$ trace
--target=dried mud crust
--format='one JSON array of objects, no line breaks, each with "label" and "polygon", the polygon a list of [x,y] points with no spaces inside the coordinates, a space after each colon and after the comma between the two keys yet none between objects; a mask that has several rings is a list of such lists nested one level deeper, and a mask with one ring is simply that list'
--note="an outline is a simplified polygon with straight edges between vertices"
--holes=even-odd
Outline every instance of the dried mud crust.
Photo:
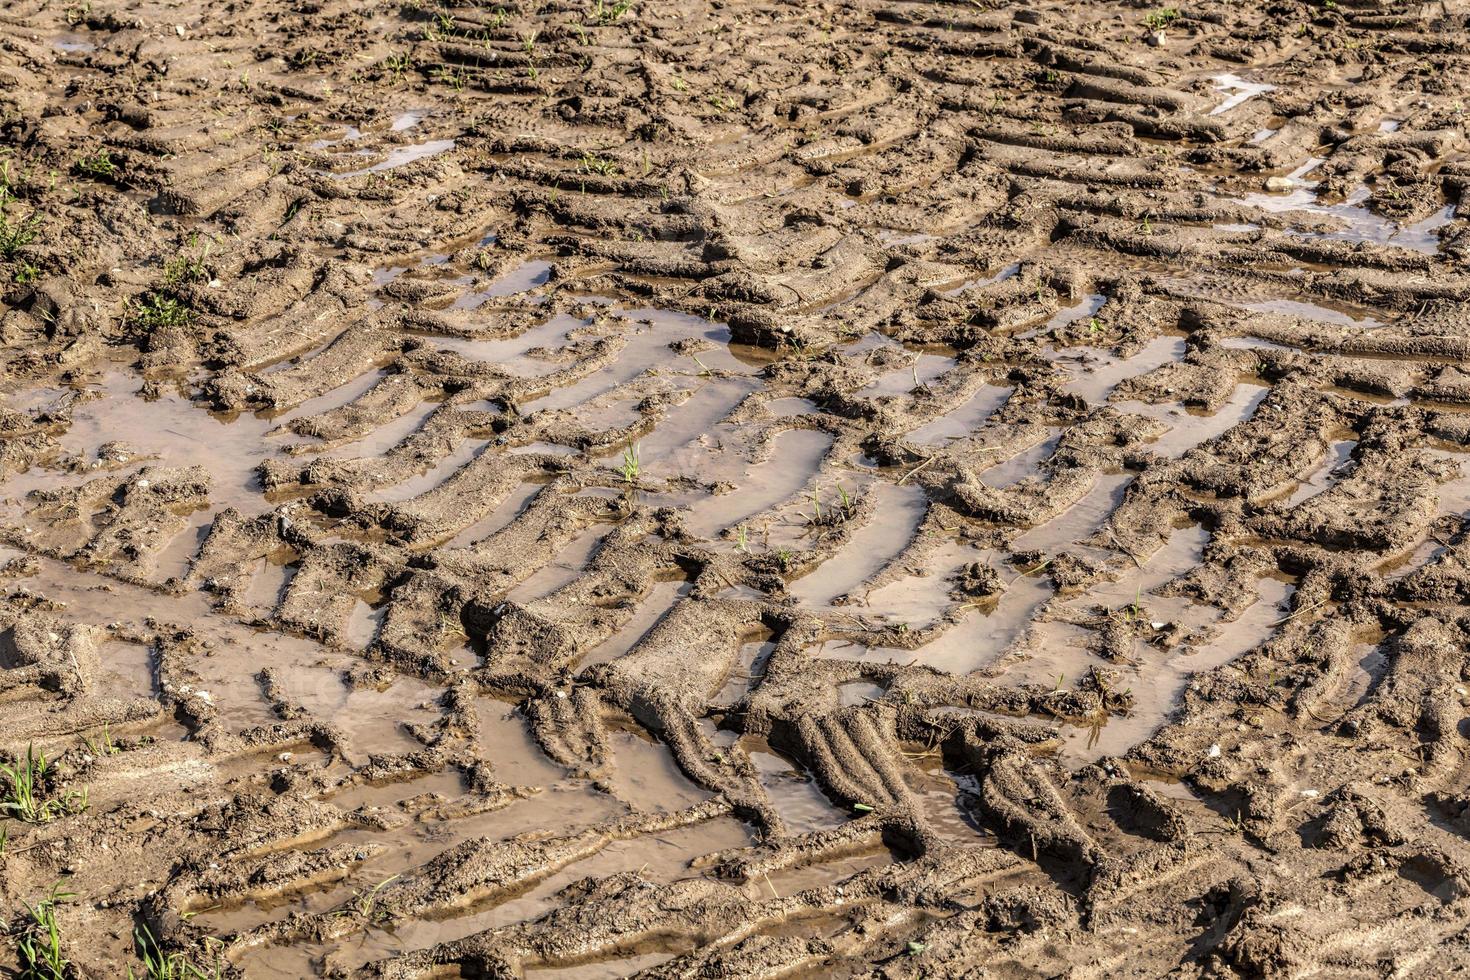
[{"label": "dried mud crust", "polygon": [[111,977],[141,969],[139,943],[234,977],[1433,976],[1470,968],[1469,542],[1470,356],[1466,13],[1455,4],[1327,3],[661,3],[177,5],[92,3],[16,3],[0,12],[1,493],[0,746],[14,767],[48,759],[29,809],[9,776],[0,873],[5,965],[18,965],[33,906],[57,884],[65,977]]}]

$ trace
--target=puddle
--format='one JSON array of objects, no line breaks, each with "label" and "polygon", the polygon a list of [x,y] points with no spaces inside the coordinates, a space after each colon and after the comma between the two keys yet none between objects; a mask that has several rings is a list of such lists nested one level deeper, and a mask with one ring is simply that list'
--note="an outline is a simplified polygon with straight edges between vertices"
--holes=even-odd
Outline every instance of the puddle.
[{"label": "puddle", "polygon": [[589,651],[579,662],[578,666],[583,668],[616,660],[624,655],[641,641],[673,607],[682,598],[688,595],[693,589],[693,583],[683,580],[657,582],[637,604],[635,612],[617,632]]},{"label": "puddle", "polygon": [[650,476],[699,475],[699,468],[708,458],[709,444],[717,443],[722,435],[733,430],[719,424],[755,387],[746,379],[717,379],[700,382],[692,394],[681,403],[670,407],[666,416],[652,431],[639,439],[639,462]]},{"label": "puddle", "polygon": [[908,545],[928,510],[928,500],[922,489],[911,485],[901,486],[877,482],[863,491],[876,497],[876,516],[856,532],[848,542],[815,570],[789,584],[790,593],[808,604],[823,605],[858,588],[864,581],[882,569]]},{"label": "puddle", "polygon": [[[691,315],[662,310],[629,309],[620,314],[632,321],[626,343],[613,362],[575,383],[546,393],[522,406],[525,412],[571,408],[627,383],[648,371],[667,366],[673,356],[667,345],[676,341],[692,338],[707,341],[712,347],[697,354],[706,368],[745,373],[746,369],[730,350],[730,332],[726,325]],[[688,362],[689,373],[696,376],[700,369],[691,357]]]},{"label": "puddle", "polygon": [[914,766],[908,773],[910,788],[919,798],[926,822],[943,839],[963,845],[971,845],[994,842],[994,836],[980,828],[961,801],[961,789],[967,794],[978,794],[978,781],[969,774],[954,776],[943,767],[942,761],[937,753],[923,755],[913,760]]},{"label": "puddle", "polygon": [[513,491],[489,514],[462,530],[442,546],[445,550],[465,548],[485,539],[504,528],[526,509],[542,489],[541,485],[527,482]]},{"label": "puddle", "polygon": [[512,447],[504,451],[511,454],[530,454],[537,455],[570,456],[577,455],[581,452],[577,448],[543,441],[535,441],[521,445]]},{"label": "puddle", "polygon": [[777,437],[767,459],[749,468],[735,481],[737,490],[701,498],[691,506],[686,524],[693,533],[712,538],[722,529],[732,527],[764,513],[802,490],[816,473],[832,442],[832,437],[823,432],[799,429],[785,432]]},{"label": "puddle", "polygon": [[739,741],[756,768],[763,786],[786,827],[787,832],[793,834],[807,833],[840,826],[847,821],[846,815],[833,806],[807,771],[769,746],[764,739],[754,736],[745,736]]},{"label": "puddle", "polygon": [[1265,83],[1251,82],[1231,72],[1211,77],[1217,92],[1224,93],[1231,93],[1226,99],[1210,111],[1209,115],[1218,115],[1229,111],[1251,99],[1276,89],[1276,86]]},{"label": "puddle", "polygon": [[54,47],[64,52],[73,53],[85,53],[95,51],[96,45],[77,34],[67,33],[56,36],[52,43]]},{"label": "puddle", "polygon": [[1058,516],[1023,533],[1012,542],[1012,549],[1017,552],[1040,550],[1049,554],[1065,549],[1089,537],[1103,525],[1121,500],[1132,477],[1126,474],[1102,474],[1097,477],[1095,484],[1082,498]]},{"label": "puddle", "polygon": [[797,397],[786,397],[766,401],[765,406],[768,412],[775,417],[782,418],[811,414],[819,412],[818,406],[809,399]]},{"label": "puddle", "polygon": [[915,650],[880,647],[863,647],[851,644],[827,644],[818,655],[834,659],[882,663],[919,663],[951,674],[964,675],[987,666],[1000,659],[1014,642],[1025,633],[1039,607],[1052,596],[1051,583],[1041,575],[1026,575],[997,559],[991,562],[1010,583],[998,599],[971,610],[957,625]]},{"label": "puddle", "polygon": [[607,533],[609,528],[595,524],[577,533],[566,546],[558,552],[553,560],[540,568],[510,590],[507,596],[508,600],[524,604],[552,593],[575,580],[581,573]]},{"label": "puddle", "polygon": [[954,366],[954,358],[921,352],[912,364],[886,371],[878,378],[857,391],[856,396],[869,398],[906,395],[915,389],[929,384]]},{"label": "puddle", "polygon": [[494,450],[488,440],[463,439],[452,451],[437,460],[433,466],[419,474],[396,484],[374,491],[367,495],[367,499],[376,502],[403,502],[437,488],[462,468],[468,465],[482,453]]},{"label": "puddle", "polygon": [[668,748],[638,732],[616,731],[609,738],[614,758],[612,773],[607,780],[614,795],[644,812],[672,812],[712,798],[712,794],[689,781],[677,767]]},{"label": "puddle", "polygon": [[347,142],[354,141],[361,137],[362,132],[357,126],[345,125],[342,130],[342,136],[334,138],[323,138],[315,140],[306,145],[306,149],[313,151],[318,151]]},{"label": "puddle", "polygon": [[1346,228],[1328,232],[1292,232],[1312,239],[1350,242],[1366,242],[1409,249],[1427,254],[1437,254],[1440,244],[1436,231],[1454,220],[1455,207],[1447,204],[1429,217],[1408,225],[1376,214],[1362,204],[1371,197],[1368,188],[1359,188],[1340,203],[1324,204],[1319,201],[1315,182],[1300,178],[1323,161],[1319,158],[1314,158],[1289,176],[1298,186],[1287,192],[1251,192],[1234,199],[1237,203],[1275,213],[1302,211],[1341,219],[1347,224]]},{"label": "puddle", "polygon": [[[1120,684],[1134,695],[1134,710],[1126,717],[1111,717],[1100,727],[1065,725],[1059,729],[1063,739],[1062,757],[1069,766],[1077,767],[1109,755],[1120,755],[1149,737],[1170,718],[1192,676],[1230,662],[1268,641],[1282,618],[1294,587],[1276,578],[1264,578],[1258,584],[1260,599],[1245,610],[1235,622],[1221,624],[1217,635],[1203,644],[1174,651],[1160,650],[1144,643],[1135,649],[1141,662],[1135,667],[1123,667]],[[1029,675],[1055,678],[1059,673],[1068,678],[1080,677],[1091,659],[1075,650],[1070,657],[1060,652],[1056,659],[1037,661],[1027,665]],[[1144,607],[1153,611],[1159,600],[1150,596]]]},{"label": "puddle", "polygon": [[541,376],[568,366],[552,357],[546,359],[526,355],[539,347],[553,352],[569,344],[569,333],[587,326],[589,322],[566,314],[558,314],[516,336],[496,339],[432,335],[431,341],[435,347],[462,355],[468,359],[495,364],[521,377]]},{"label": "puddle", "polygon": [[485,289],[463,294],[451,303],[451,309],[476,310],[490,299],[518,294],[546,284],[550,280],[553,264],[547,260],[533,259],[524,262],[495,281]]},{"label": "puddle", "polygon": [[147,645],[117,641],[107,641],[100,644],[98,652],[101,671],[91,689],[106,692],[108,696],[143,698],[153,697],[157,692],[155,669],[150,649]]},{"label": "puddle", "polygon": [[[389,451],[420,430],[434,413],[440,409],[442,403],[437,401],[425,401],[408,407],[402,414],[391,418],[359,435],[349,435],[343,438],[340,444],[320,451],[321,457],[336,459],[371,458],[379,456]],[[359,408],[359,403],[374,400],[376,384],[341,407],[334,415],[350,415]],[[318,449],[314,441],[307,437],[291,445],[296,452],[307,452]],[[367,406],[370,415],[376,415],[376,404]]]},{"label": "puddle", "polygon": [[1048,349],[1047,356],[1054,361],[1065,364],[1076,379],[1063,385],[1063,390],[1078,395],[1093,405],[1104,403],[1117,384],[1126,379],[1144,374],[1163,365],[1181,360],[1186,350],[1185,339],[1174,336],[1159,336],[1150,341],[1138,352],[1127,358],[1118,357],[1109,353],[1089,348]]},{"label": "puddle", "polygon": [[[326,175],[339,180],[344,180],[372,173],[392,170],[423,159],[427,159],[453,150],[456,146],[456,139],[441,139],[395,147],[390,150],[384,159],[379,162],[363,168],[342,172],[325,171]],[[370,151],[363,151],[365,155],[377,155]]]},{"label": "puddle", "polygon": [[1236,425],[1249,419],[1270,390],[1267,386],[1252,384],[1239,384],[1222,406],[1213,413],[1166,404],[1152,404],[1130,401],[1118,401],[1111,403],[1121,411],[1148,416],[1157,419],[1169,427],[1167,431],[1149,444],[1150,449],[1167,458],[1178,458],[1191,449],[1219,436]]},{"label": "puddle", "polygon": [[210,514],[230,506],[249,516],[268,509],[255,470],[260,461],[277,453],[280,446],[265,436],[271,424],[250,415],[226,421],[171,391],[149,402],[139,396],[139,380],[121,373],[108,373],[99,385],[87,386],[103,397],[84,401],[71,410],[71,425],[59,440],[63,447],[87,460],[94,459],[100,446],[120,439],[129,449],[125,464],[114,470],[89,470],[75,474],[61,474],[39,467],[10,480],[5,489],[5,495],[19,499],[32,488],[75,486],[92,479],[125,475],[147,465],[178,467],[201,465],[210,473]]},{"label": "puddle", "polygon": [[920,563],[919,574],[905,575],[861,595],[862,615],[877,622],[905,624],[910,627],[923,627],[936,622],[957,602],[948,595],[951,580],[962,567],[972,562],[993,564],[999,560],[993,551],[980,549],[952,540],[946,540],[941,546],[926,554]]},{"label": "puddle", "polygon": [[839,685],[837,689],[840,706],[847,707],[862,705],[881,700],[886,692],[880,685],[866,681],[851,681]]},{"label": "puddle", "polygon": [[768,660],[775,647],[775,643],[768,639],[748,641],[742,644],[738,653],[739,664],[733,671],[724,687],[714,700],[715,704],[728,707],[737,703],[747,691],[756,687],[764,676]]},{"label": "puddle", "polygon": [[965,438],[974,434],[993,413],[1001,407],[1010,396],[1013,389],[984,384],[965,402],[951,411],[934,419],[911,431],[907,437],[909,442],[924,445],[939,445],[952,440]]},{"label": "puddle", "polygon": [[1386,675],[1389,668],[1389,662],[1384,648],[1377,642],[1355,644],[1351,658],[1353,666],[1344,696],[1345,708],[1350,709],[1357,707],[1366,701],[1371,693]]},{"label": "puddle", "polygon": [[1055,451],[1061,437],[1060,430],[1054,430],[1054,433],[1031,447],[981,471],[978,475],[982,483],[997,489],[1002,489],[1012,486],[1027,477],[1037,475],[1042,465]]},{"label": "puddle", "polygon": [[365,602],[357,602],[350,613],[344,632],[346,641],[353,650],[366,650],[376,638],[387,613],[386,605],[374,607]]},{"label": "puddle", "polygon": [[390,126],[390,132],[398,132],[412,128],[420,123],[428,114],[430,110],[426,109],[413,109],[395,115]]},{"label": "puddle", "polygon": [[1106,296],[1099,294],[1089,294],[1079,303],[1064,307],[1039,326],[1024,330],[1016,335],[1022,339],[1043,336],[1085,318],[1093,318],[1106,304]]},{"label": "puddle", "polygon": [[1323,492],[1339,478],[1349,463],[1351,454],[1357,445],[1357,440],[1340,440],[1332,443],[1328,451],[1326,460],[1290,494],[1286,501],[1287,506],[1292,507]]},{"label": "puddle", "polygon": [[1437,231],[1454,221],[1457,209],[1455,205],[1446,205],[1429,216],[1409,225],[1400,225],[1398,231],[1390,238],[1389,243],[1431,254],[1438,252],[1441,243]]},{"label": "puddle", "polygon": [[1019,272],[1021,265],[1018,261],[1004,266],[997,272],[989,276],[967,280],[955,287],[940,291],[942,295],[952,296],[971,289],[995,284],[1013,277]]},{"label": "puddle", "polygon": [[1261,312],[1278,313],[1296,316],[1306,319],[1368,329],[1384,326],[1383,322],[1364,312],[1353,313],[1343,309],[1335,309],[1316,303],[1299,300],[1276,299],[1268,301],[1240,304],[1241,308]]}]

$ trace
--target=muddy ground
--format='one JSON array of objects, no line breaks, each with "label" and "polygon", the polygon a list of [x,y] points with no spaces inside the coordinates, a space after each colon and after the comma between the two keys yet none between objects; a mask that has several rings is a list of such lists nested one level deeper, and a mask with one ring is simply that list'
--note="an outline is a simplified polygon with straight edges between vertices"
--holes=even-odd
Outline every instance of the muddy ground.
[{"label": "muddy ground", "polygon": [[257,977],[1424,977],[1470,971],[1470,470],[1470,202],[1465,120],[1470,13],[1461,2],[938,3],[560,0],[463,6],[323,0],[188,4],[18,1],[0,10],[0,541],[1,961],[27,977],[141,977],[146,955],[213,975]]}]

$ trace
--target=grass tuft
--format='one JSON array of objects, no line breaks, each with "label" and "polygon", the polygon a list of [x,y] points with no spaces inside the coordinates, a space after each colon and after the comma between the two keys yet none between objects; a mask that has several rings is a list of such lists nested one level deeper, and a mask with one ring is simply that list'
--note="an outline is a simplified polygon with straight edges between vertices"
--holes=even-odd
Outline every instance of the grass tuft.
[{"label": "grass tuft", "polygon": [[121,171],[119,165],[111,159],[109,151],[104,148],[93,153],[78,157],[75,163],[75,168],[79,173],[96,178],[115,178]]},{"label": "grass tuft", "polygon": [[19,980],[67,980],[71,977],[70,962],[63,953],[63,938],[56,912],[57,906],[73,898],[74,894],[63,891],[59,882],[53,885],[47,896],[34,905],[24,904],[33,921],[16,942],[20,965]]},{"label": "grass tuft", "polygon": [[66,815],[81,812],[87,808],[86,792],[69,792],[52,796],[50,789],[52,770],[44,754],[30,744],[24,758],[10,764],[0,763],[0,778],[5,782],[0,788],[0,809],[25,822],[45,823]]},{"label": "grass tuft", "polygon": [[150,291],[140,299],[135,298],[132,302],[129,313],[131,319],[146,328],[152,328],[183,325],[189,323],[195,313],[187,304],[166,293]]},{"label": "grass tuft", "polygon": [[640,472],[639,443],[635,443],[624,449],[621,470],[624,479],[627,484],[632,485],[638,481]]},{"label": "grass tuft", "polygon": [[222,975],[218,964],[211,970],[196,965],[182,952],[165,953],[145,924],[135,931],[134,936],[136,951],[143,962],[144,972],[139,976],[129,967],[127,980],[218,980]]}]

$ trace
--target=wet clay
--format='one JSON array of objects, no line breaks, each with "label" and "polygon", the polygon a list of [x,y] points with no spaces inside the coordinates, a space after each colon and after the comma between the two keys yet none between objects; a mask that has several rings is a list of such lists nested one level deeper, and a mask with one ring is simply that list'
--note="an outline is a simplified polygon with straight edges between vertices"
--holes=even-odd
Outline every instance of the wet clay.
[{"label": "wet clay", "polygon": [[[1466,12],[1460,5],[1357,0],[1270,3],[630,3],[195,5],[21,2],[0,15],[0,968],[28,977],[142,977],[145,954],[209,976],[274,978],[1153,977],[1429,977],[1470,970],[1470,369]],[[62,966],[24,973],[30,953],[54,912]]]}]

